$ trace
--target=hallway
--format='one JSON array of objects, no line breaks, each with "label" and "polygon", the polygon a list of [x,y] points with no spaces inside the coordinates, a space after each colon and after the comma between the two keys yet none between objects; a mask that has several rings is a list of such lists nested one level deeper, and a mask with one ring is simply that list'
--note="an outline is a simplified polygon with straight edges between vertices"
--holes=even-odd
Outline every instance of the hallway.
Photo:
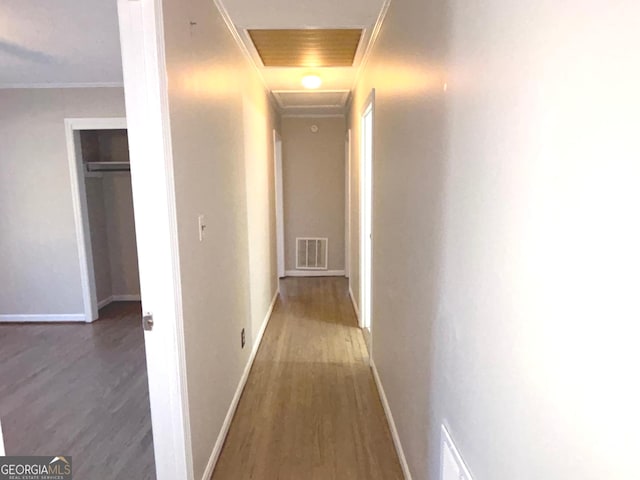
[{"label": "hallway", "polygon": [[266,331],[212,478],[216,480],[245,479],[382,479],[389,480],[402,478],[401,470],[368,362],[368,354],[349,299],[346,279],[335,277],[319,278],[287,278],[280,281],[280,297]]}]

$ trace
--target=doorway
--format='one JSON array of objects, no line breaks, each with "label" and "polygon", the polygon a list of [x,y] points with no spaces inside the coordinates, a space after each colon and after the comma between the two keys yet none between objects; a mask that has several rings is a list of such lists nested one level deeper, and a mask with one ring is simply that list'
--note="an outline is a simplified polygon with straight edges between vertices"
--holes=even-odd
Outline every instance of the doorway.
[{"label": "doorway", "polygon": [[282,140],[280,134],[275,130],[273,130],[274,160],[275,192],[275,202],[276,210],[275,214],[276,222],[277,267],[277,277],[282,279],[285,275],[285,260],[284,237],[284,219],[283,196],[283,181],[282,158]]},{"label": "doorway", "polygon": [[361,269],[360,288],[361,312],[360,325],[363,329],[369,350],[371,353],[371,309],[372,287],[372,202],[373,180],[373,144],[374,110],[374,90],[366,102],[361,117],[361,144],[360,167],[361,189],[360,250],[360,261]]},{"label": "doorway", "polygon": [[140,285],[130,169],[127,129],[92,129],[79,132],[82,171],[85,185],[88,225],[82,229],[89,232],[90,257],[94,275],[89,275],[89,281],[94,284],[88,289],[96,294],[91,299],[92,308],[96,304],[100,316],[103,308],[112,303],[126,301],[140,302]]},{"label": "doorway", "polygon": [[[113,301],[140,300],[140,291],[130,175],[129,170],[128,144],[125,118],[86,118],[65,120],[69,166],[81,277],[84,317],[86,323],[99,319],[99,308]],[[110,225],[114,231],[111,243],[107,230]],[[115,283],[111,270],[118,270]]]},{"label": "doorway", "polygon": [[[126,401],[131,417],[110,414],[94,415],[93,431],[118,431],[124,443],[136,441],[136,448],[130,454],[115,448],[113,444],[83,441],[68,448],[95,456],[94,449],[99,449],[103,455],[123,458],[121,466],[141,478],[155,477],[154,445],[152,437],[146,350],[143,330],[137,242],[130,168],[127,124],[125,118],[74,118],[65,120],[67,147],[81,279],[84,321],[93,324],[77,331],[70,327],[65,336],[68,346],[76,340],[75,350],[84,352],[83,366],[66,378],[67,368],[48,372],[60,380],[61,385],[67,384],[74,378],[79,390],[84,392],[83,401],[73,407],[81,415],[88,406],[99,402],[108,410]],[[101,472],[105,462],[85,462],[77,464],[77,470],[93,477]],[[106,385],[113,381],[109,376],[116,373],[119,381],[92,401],[92,382],[99,380]],[[91,381],[84,377],[89,373],[96,378]],[[16,329],[15,335],[26,335]],[[57,363],[65,366],[64,358]],[[33,339],[29,344],[38,345]],[[51,399],[57,399],[51,391]],[[88,335],[93,341],[86,342]]]},{"label": "doorway", "polygon": [[350,279],[350,261],[351,239],[351,129],[348,129],[345,139],[345,277]]}]

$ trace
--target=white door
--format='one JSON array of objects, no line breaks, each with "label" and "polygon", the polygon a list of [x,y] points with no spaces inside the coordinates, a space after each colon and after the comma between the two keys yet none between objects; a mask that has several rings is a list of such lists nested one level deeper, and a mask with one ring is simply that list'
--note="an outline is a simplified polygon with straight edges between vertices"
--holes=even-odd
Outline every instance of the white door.
[{"label": "white door", "polygon": [[153,314],[153,328],[145,331],[145,340],[156,473],[158,480],[194,480],[190,433],[186,380],[182,299],[179,266],[176,209],[170,136],[167,78],[163,55],[161,2],[118,0],[118,7],[133,196],[143,313]]},{"label": "white door", "polygon": [[279,278],[283,278],[285,274],[284,233],[283,189],[282,164],[282,143],[280,135],[276,130],[273,131],[274,151],[274,172],[275,180],[276,232],[277,258],[277,274]]},{"label": "white door", "polygon": [[370,351],[371,349],[370,339],[371,331],[371,306],[372,284],[372,184],[373,178],[372,174],[373,156],[373,92],[362,114],[361,121],[361,228],[360,236],[361,254],[361,326],[365,331]]}]

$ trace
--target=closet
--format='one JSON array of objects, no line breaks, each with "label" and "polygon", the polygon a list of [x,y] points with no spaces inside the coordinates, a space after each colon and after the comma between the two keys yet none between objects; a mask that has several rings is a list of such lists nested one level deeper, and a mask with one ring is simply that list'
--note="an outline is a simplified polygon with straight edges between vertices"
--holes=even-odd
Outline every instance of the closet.
[{"label": "closet", "polygon": [[127,130],[84,130],[80,132],[81,149],[89,223],[91,250],[98,307],[101,308],[114,301],[140,301],[140,293],[138,264],[128,147]]}]

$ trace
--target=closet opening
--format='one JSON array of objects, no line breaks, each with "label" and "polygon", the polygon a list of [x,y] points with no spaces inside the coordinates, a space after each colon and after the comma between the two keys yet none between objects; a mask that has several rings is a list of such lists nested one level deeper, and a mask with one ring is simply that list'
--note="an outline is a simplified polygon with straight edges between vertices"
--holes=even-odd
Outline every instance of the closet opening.
[{"label": "closet opening", "polygon": [[140,286],[128,143],[126,119],[67,119],[67,140],[72,142],[70,159],[80,266],[84,304],[85,322],[92,322],[100,318],[100,311],[113,303],[128,302],[141,302]]},{"label": "closet opening", "polygon": [[79,135],[86,199],[90,246],[93,268],[93,276],[89,279],[94,285],[96,306],[100,315],[104,308],[115,302],[140,302],[140,287],[137,252],[127,134],[126,129],[97,130],[80,130]]}]

